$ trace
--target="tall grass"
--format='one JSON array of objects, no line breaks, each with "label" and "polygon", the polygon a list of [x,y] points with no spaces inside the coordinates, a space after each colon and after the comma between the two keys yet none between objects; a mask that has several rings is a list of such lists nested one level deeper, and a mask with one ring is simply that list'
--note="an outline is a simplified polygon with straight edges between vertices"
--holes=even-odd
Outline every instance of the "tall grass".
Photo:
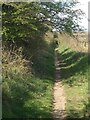
[{"label": "tall grass", "polygon": [[[45,40],[46,42],[39,43],[41,44],[38,50],[36,48],[36,54],[33,54],[32,56],[33,51],[30,52],[28,47],[27,49],[26,47],[26,51],[24,51],[24,55],[23,53],[23,49],[17,49],[12,51],[4,49],[3,52],[3,96],[3,118],[28,118],[32,119],[43,118],[51,118],[52,116],[53,89],[54,69],[54,46],[52,40],[52,38],[48,40]],[[25,53],[27,50],[28,52],[29,53]],[[26,54],[26,58],[24,57]]]},{"label": "tall grass", "polygon": [[65,35],[63,40],[63,36],[61,36],[62,38],[58,49],[59,53],[58,53],[60,61],[61,75],[61,79],[65,89],[66,98],[67,102],[66,106],[67,114],[68,118],[77,118],[90,119],[86,116],[88,116],[88,111],[87,107],[88,101],[88,66],[88,53],[83,51],[83,47],[81,51],[81,47],[75,48],[75,46],[73,46],[73,43],[75,44],[75,41],[73,42],[73,37],[72,39],[72,43],[71,45],[68,37],[68,42],[66,37],[65,39]]}]

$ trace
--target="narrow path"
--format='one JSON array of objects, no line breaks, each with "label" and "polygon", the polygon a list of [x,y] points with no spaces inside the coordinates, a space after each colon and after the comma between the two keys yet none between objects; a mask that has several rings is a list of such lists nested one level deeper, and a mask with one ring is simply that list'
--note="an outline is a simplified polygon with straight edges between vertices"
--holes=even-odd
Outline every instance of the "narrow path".
[{"label": "narrow path", "polygon": [[56,120],[58,117],[58,120],[65,120],[66,114],[65,108],[66,100],[65,99],[64,88],[60,79],[60,66],[59,68],[60,63],[58,59],[57,51],[55,49],[55,66],[56,68],[55,73],[55,77],[54,92],[54,100],[53,107],[54,105],[53,112],[53,116],[54,120]]}]

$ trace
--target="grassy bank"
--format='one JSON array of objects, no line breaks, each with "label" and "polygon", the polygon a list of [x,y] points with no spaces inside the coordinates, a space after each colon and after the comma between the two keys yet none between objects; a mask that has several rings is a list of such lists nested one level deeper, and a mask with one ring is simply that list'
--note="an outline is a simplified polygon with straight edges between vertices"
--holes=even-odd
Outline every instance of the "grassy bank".
[{"label": "grassy bank", "polygon": [[51,117],[52,107],[52,92],[53,82],[48,79],[42,79],[34,77],[29,76],[25,76],[21,78],[22,77],[16,76],[12,79],[5,79],[5,81],[8,81],[3,83],[3,90],[4,88],[3,95],[3,118],[49,118]]},{"label": "grassy bank", "polygon": [[[42,45],[40,45],[38,50],[34,50],[36,54],[30,54],[33,53],[33,49],[31,53],[28,47],[27,49],[26,47],[26,51],[29,51],[27,54],[24,50],[24,55],[22,49],[18,50],[20,52],[16,52],[17,50],[18,49],[12,51],[4,49],[3,52],[3,118],[30,118],[34,119],[41,118],[51,118],[52,116],[53,89],[54,71],[54,45],[52,42],[52,38],[51,38],[47,36],[42,43]],[[24,56],[25,55],[29,56],[26,59]],[[41,47],[40,46],[42,46],[44,47]]]},{"label": "grassy bank", "polygon": [[[79,51],[82,49],[80,48],[81,49],[77,48],[79,49],[74,48],[74,46],[71,47],[71,46],[70,42],[67,42],[67,38],[66,40],[64,35],[64,40],[62,41],[61,39],[61,43],[58,49],[59,51],[59,55],[61,71],[61,79],[65,89],[66,98],[67,102],[66,105],[66,109],[68,117],[69,118],[79,118],[88,119],[87,117],[88,115],[88,111],[87,113],[88,109],[88,53],[86,52]],[[73,45],[73,40],[72,43]],[[75,44],[75,41],[74,42]]]}]

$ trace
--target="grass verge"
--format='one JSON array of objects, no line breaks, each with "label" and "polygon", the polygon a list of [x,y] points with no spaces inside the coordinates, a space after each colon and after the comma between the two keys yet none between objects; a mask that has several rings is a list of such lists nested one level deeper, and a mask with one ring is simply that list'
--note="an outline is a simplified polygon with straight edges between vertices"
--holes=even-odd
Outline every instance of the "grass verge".
[{"label": "grass verge", "polygon": [[88,114],[88,66],[89,68],[88,63],[88,54],[86,52],[82,52],[74,50],[74,48],[72,49],[68,43],[64,40],[60,45],[58,49],[59,51],[59,55],[61,71],[61,79],[65,89],[66,99],[67,100],[66,107],[67,114],[69,119],[72,118],[72,119],[75,118],[89,119]]}]

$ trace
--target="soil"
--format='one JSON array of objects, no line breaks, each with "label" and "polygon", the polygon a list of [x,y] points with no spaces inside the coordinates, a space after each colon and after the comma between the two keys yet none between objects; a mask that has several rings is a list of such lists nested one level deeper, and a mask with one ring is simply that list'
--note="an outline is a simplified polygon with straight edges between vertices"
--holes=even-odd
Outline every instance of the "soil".
[{"label": "soil", "polygon": [[54,94],[53,109],[53,116],[54,120],[56,120],[58,117],[58,120],[65,120],[66,116],[66,112],[65,108],[66,102],[65,96],[64,87],[61,80],[60,69],[59,65],[60,67],[60,61],[58,59],[58,54],[56,49],[55,51],[55,68],[56,66],[55,75],[55,79],[54,90]]}]

